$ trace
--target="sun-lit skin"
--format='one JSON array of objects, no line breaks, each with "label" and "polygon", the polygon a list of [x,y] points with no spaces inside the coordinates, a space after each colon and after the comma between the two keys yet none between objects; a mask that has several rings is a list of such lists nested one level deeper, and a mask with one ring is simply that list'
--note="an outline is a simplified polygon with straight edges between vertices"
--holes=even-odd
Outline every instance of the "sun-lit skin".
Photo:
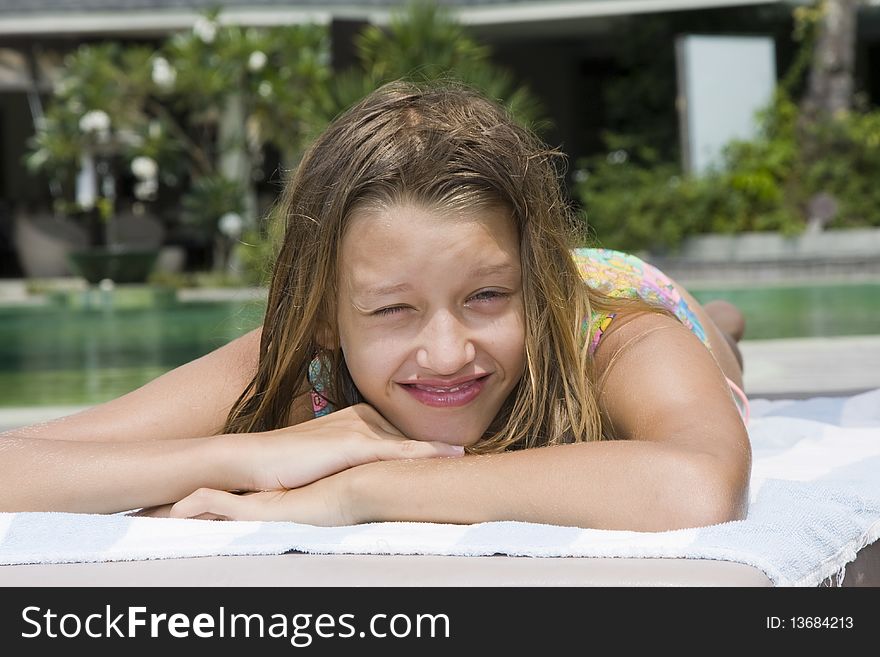
[{"label": "sun-lit skin", "polygon": [[367,401],[409,438],[470,446],[482,436],[523,374],[525,359],[522,284],[517,231],[510,217],[501,208],[486,208],[467,215],[453,214],[409,203],[355,212],[341,245],[338,314],[339,340],[353,381]]}]

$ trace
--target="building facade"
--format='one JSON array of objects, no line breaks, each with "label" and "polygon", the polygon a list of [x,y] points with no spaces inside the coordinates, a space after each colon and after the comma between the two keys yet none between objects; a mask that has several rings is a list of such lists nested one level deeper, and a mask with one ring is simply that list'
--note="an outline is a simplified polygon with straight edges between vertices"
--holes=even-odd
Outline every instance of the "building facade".
[{"label": "building facade", "polygon": [[[581,157],[602,152],[604,130],[639,134],[669,157],[675,157],[679,144],[678,92],[674,40],[682,34],[766,35],[775,42],[777,74],[781,76],[793,59],[791,10],[799,1],[711,0],[438,0],[481,42],[491,47],[494,62],[508,69],[542,101],[552,125],[543,137],[566,152],[574,168]],[[0,276],[19,275],[10,241],[15,208],[39,203],[48,197],[47,182],[28,173],[22,163],[36,118],[52,86],[53,73],[65,54],[81,43],[106,40],[156,41],[175,31],[188,30],[204,11],[220,8],[223,21],[259,26],[298,23],[318,23],[330,26],[334,68],[344,69],[354,61],[353,36],[367,23],[382,25],[406,3],[390,0],[47,0],[0,0]],[[874,104],[880,99],[880,43],[880,8],[866,1],[859,23],[858,75],[860,88]]]}]

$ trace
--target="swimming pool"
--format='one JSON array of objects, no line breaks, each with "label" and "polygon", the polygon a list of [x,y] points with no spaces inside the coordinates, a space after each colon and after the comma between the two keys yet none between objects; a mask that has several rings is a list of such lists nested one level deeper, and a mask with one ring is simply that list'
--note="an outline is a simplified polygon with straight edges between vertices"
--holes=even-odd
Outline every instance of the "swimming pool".
[{"label": "swimming pool", "polygon": [[121,308],[109,307],[87,309],[54,306],[9,308],[0,308],[0,407],[40,405],[77,405],[98,403],[132,390],[173,368],[198,357],[260,325],[265,305],[261,302],[210,302],[161,304],[150,307]]},{"label": "swimming pool", "polygon": [[[133,307],[110,303],[88,308],[70,304],[51,304],[35,307],[0,307],[0,407],[95,404],[126,393],[175,367],[200,356],[260,325],[265,305],[263,300],[235,302],[148,303]],[[696,289],[693,294],[702,302],[715,298],[727,299],[742,308],[747,318],[747,339],[880,334],[880,283],[799,287],[769,287],[750,289]]]},{"label": "swimming pool", "polygon": [[745,339],[771,339],[857,335],[880,335],[880,282],[876,283],[820,284],[809,286],[779,286],[742,289],[693,289],[692,294],[702,303],[714,299],[722,299],[732,302],[742,310],[746,318],[746,330]]}]

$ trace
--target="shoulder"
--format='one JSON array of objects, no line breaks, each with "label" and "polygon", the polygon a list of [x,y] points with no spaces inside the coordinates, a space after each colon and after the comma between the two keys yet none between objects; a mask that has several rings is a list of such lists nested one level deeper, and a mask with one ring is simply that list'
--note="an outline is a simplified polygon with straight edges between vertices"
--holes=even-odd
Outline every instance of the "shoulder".
[{"label": "shoulder", "polygon": [[593,355],[600,407],[611,434],[616,438],[686,443],[702,450],[730,454],[748,454],[748,436],[724,375],[711,354],[694,334],[676,319],[662,314],[639,312],[618,315]]},{"label": "shoulder", "polygon": [[719,494],[724,503],[744,510],[751,470],[751,448],[748,434],[724,375],[709,351],[693,333],[676,319],[665,315],[647,312],[618,315],[596,352],[594,361],[597,380],[597,397],[606,435],[615,439],[656,443],[660,453],[687,455],[680,462],[682,481],[687,479],[687,469],[693,467],[709,477],[698,487],[698,494],[710,498]]}]

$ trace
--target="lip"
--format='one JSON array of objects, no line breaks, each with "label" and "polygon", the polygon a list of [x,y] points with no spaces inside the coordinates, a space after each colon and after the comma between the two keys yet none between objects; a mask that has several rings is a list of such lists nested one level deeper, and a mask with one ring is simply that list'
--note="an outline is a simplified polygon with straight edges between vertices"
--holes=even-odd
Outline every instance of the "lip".
[{"label": "lip", "polygon": [[399,385],[417,401],[424,405],[432,407],[460,407],[468,404],[478,397],[484,388],[485,381],[491,376],[487,374],[479,377],[469,377],[451,381],[427,380],[421,380],[411,383],[400,382]]}]

